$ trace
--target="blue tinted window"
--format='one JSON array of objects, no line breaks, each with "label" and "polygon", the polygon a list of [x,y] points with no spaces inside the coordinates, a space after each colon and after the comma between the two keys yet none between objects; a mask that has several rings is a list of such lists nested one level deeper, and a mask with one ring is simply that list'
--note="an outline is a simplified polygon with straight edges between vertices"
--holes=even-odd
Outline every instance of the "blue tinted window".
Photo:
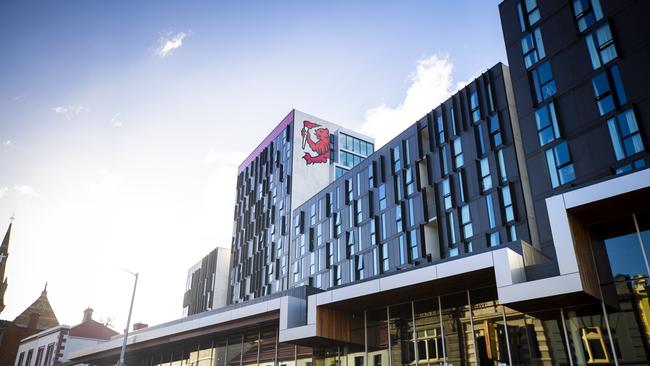
[{"label": "blue tinted window", "polygon": [[554,103],[552,102],[536,110],[535,115],[540,146],[543,146],[551,142],[560,137],[555,110]]},{"label": "blue tinted window", "polygon": [[627,97],[626,97],[618,66],[619,65],[615,65],[610,68],[610,74],[614,83],[618,100],[620,105],[627,103]]},{"label": "blue tinted window", "polygon": [[547,164],[552,185],[554,188],[567,183],[575,179],[575,174],[568,147],[567,142],[563,142],[546,151]]},{"label": "blue tinted window", "polygon": [[580,31],[583,31],[589,27],[597,21],[603,18],[603,15],[599,0],[573,0],[574,14]]},{"label": "blue tinted window", "polygon": [[605,23],[593,32],[587,35],[585,38],[592,63],[592,67],[596,69],[602,65],[607,63],[617,57],[617,53],[609,25]]},{"label": "blue tinted window", "polygon": [[541,64],[536,68],[531,71],[531,75],[533,80],[533,84],[535,91],[536,98],[538,103],[546,99],[555,94],[557,90],[555,81],[553,78],[551,67],[548,61]]},{"label": "blue tinted window", "polygon": [[611,139],[614,150],[617,160],[621,160],[644,150],[644,146],[638,127],[634,112],[630,109],[607,121]]}]

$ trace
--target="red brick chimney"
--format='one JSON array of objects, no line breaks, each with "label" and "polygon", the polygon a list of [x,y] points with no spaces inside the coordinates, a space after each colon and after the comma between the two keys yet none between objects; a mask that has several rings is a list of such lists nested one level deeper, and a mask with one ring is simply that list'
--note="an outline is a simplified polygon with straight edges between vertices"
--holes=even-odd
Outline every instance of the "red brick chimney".
[{"label": "red brick chimney", "polygon": [[85,310],[84,309],[83,323],[88,322],[88,321],[92,320],[93,309],[89,307]]},{"label": "red brick chimney", "polygon": [[133,323],[133,331],[135,331],[149,327],[148,326],[148,324],[142,323],[143,322]]}]

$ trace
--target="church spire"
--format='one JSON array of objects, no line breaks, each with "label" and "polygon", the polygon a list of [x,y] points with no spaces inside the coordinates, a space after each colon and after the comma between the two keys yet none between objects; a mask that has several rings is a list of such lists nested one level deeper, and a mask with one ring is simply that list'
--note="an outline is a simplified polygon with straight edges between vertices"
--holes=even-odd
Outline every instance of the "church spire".
[{"label": "church spire", "polygon": [[0,247],[0,282],[0,301],[0,314],[5,307],[4,297],[8,284],[7,279],[5,276],[6,266],[9,253],[8,251],[11,232],[12,227],[14,219],[16,218],[12,215],[9,226],[5,234],[4,238]]}]

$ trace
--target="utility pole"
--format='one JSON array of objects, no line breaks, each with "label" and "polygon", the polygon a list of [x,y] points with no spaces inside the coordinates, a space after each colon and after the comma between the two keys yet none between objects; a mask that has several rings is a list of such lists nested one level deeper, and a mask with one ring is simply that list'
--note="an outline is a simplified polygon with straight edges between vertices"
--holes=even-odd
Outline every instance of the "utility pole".
[{"label": "utility pole", "polygon": [[124,332],[124,336],[120,354],[120,358],[117,366],[124,366],[125,364],[124,359],[126,348],[131,317],[138,280],[138,273],[134,273],[124,269],[122,269],[126,272],[130,274],[135,276],[135,278],[130,306],[127,321],[126,328]]}]

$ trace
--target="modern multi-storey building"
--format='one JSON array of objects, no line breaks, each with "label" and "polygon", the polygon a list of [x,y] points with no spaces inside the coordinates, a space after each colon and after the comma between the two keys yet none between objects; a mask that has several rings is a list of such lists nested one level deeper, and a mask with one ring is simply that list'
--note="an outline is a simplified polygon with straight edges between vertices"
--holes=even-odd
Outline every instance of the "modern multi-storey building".
[{"label": "modern multi-storey building", "polygon": [[225,248],[217,247],[188,270],[186,285],[186,289],[183,300],[183,316],[187,316],[214,309],[226,305],[227,301],[227,294],[229,267],[231,255],[229,249]]},{"label": "modern multi-storey building", "polygon": [[486,72],[331,184],[316,194],[294,210],[290,286],[308,285],[324,289],[418,265],[479,251],[521,239],[531,244],[537,241],[528,188],[526,166],[518,162],[521,145],[515,110],[511,110],[514,103],[507,67],[500,63]]},{"label": "modern multi-storey building", "polygon": [[521,128],[525,158],[530,172],[530,185],[540,230],[540,244],[546,255],[555,257],[544,200],[551,195],[614,175],[624,173],[644,167],[648,158],[646,147],[650,137],[650,130],[644,127],[644,120],[650,119],[650,74],[644,69],[649,59],[650,28],[645,15],[650,9],[648,2],[589,0],[576,0],[526,1],[506,0],[500,5],[501,17],[516,103]]},{"label": "modern multi-storey building", "polygon": [[374,151],[373,140],[337,125],[293,109],[245,160],[239,167],[232,244],[232,255],[229,286],[229,303],[235,303],[287,289],[289,285],[288,272],[289,248],[291,241],[291,211],[340,175],[361,162],[366,156]]},{"label": "modern multi-storey building", "polygon": [[[644,1],[564,0],[504,0],[500,9],[510,69],[498,64],[346,173],[293,203],[284,254],[291,269],[278,292],[133,334],[129,359],[134,363],[163,366],[184,363],[224,365],[355,365],[647,365],[650,361],[650,304],[647,285],[650,272],[650,169],[644,168],[648,160],[650,73],[645,65],[650,58],[650,3]],[[108,366],[116,360],[119,344],[117,340],[76,354],[76,361]]]}]

